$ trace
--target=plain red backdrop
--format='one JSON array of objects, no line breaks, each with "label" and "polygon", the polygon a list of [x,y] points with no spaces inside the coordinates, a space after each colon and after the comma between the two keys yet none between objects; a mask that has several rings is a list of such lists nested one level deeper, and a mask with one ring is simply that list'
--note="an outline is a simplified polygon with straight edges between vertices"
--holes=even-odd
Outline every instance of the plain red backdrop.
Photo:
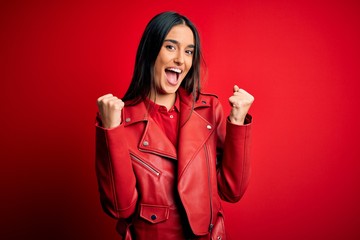
[{"label": "plain red backdrop", "polygon": [[0,239],[116,239],[113,221],[102,212],[99,202],[94,167],[94,121],[97,96],[110,92],[122,97],[130,81],[136,49],[143,30],[150,18],[161,11],[174,10],[186,15],[196,24],[200,32],[207,69],[204,85],[205,91],[217,93],[228,112],[227,99],[235,82],[253,94],[256,99],[250,113],[254,116],[252,159],[253,172],[249,189],[238,204],[225,204],[227,227],[233,240],[284,239],[360,239],[360,151],[359,102],[358,89],[360,78],[360,4],[356,1],[195,1],[162,1],[128,1],[0,1],[0,58],[1,102]]}]

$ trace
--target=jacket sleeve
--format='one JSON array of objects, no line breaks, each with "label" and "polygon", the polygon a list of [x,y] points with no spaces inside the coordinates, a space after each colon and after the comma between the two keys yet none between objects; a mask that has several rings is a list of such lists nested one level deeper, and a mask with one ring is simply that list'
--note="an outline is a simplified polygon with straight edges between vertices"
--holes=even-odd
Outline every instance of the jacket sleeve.
[{"label": "jacket sleeve", "polygon": [[126,139],[124,132],[124,126],[122,125],[113,129],[106,129],[101,127],[101,123],[98,119],[96,126],[96,155],[95,164],[101,203],[103,210],[109,215],[114,218],[128,218],[134,213],[138,196],[136,188],[136,181],[130,157],[127,146]]},{"label": "jacket sleeve", "polygon": [[231,202],[238,202],[243,195],[249,183],[250,171],[250,153],[252,117],[247,114],[244,125],[236,125],[231,123],[228,118],[225,119],[223,114],[219,115],[219,111],[217,111],[217,116],[220,116],[218,131],[218,168],[217,172],[218,186],[218,190],[221,198],[226,201]]}]

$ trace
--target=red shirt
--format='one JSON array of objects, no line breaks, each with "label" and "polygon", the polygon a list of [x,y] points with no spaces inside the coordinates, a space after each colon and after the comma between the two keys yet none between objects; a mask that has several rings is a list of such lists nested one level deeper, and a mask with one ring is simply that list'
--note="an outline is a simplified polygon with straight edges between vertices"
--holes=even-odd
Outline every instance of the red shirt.
[{"label": "red shirt", "polygon": [[167,136],[176,148],[177,147],[178,133],[178,124],[180,105],[179,98],[177,95],[176,98],[174,105],[168,111],[166,107],[161,105],[159,105],[150,100],[146,101],[149,105],[149,111],[150,115],[156,123],[163,131]]}]

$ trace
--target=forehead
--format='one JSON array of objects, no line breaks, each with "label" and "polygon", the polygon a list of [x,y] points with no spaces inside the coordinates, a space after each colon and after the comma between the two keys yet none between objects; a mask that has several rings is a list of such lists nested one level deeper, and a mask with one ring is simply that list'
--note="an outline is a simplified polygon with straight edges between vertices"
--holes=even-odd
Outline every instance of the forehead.
[{"label": "forehead", "polygon": [[175,40],[181,44],[184,45],[195,45],[194,39],[194,35],[192,31],[187,25],[181,24],[182,25],[177,25],[171,28],[171,29],[165,38],[165,40],[170,40],[168,39]]}]

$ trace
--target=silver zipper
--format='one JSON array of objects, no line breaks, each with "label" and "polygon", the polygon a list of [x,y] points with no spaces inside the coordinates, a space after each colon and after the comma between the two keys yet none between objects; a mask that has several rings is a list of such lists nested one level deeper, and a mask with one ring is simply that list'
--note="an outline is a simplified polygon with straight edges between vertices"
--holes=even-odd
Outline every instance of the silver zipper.
[{"label": "silver zipper", "polygon": [[148,170],[157,176],[160,176],[160,172],[154,168],[150,165],[148,164],[144,161],[134,155],[130,153],[131,158],[136,161],[136,162],[140,164]]},{"label": "silver zipper", "polygon": [[208,181],[210,204],[210,218],[209,231],[210,235],[214,226],[212,221],[213,217],[212,200],[212,187],[211,182],[210,165],[209,158],[207,150],[207,148],[206,144],[204,144],[204,148],[206,157],[207,168],[208,174]]}]

